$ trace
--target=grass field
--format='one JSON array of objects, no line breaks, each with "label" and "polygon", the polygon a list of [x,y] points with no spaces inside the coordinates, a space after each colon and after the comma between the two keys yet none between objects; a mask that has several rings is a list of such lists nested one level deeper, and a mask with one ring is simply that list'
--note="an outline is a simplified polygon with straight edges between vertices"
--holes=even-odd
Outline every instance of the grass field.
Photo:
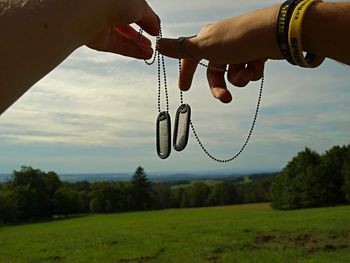
[{"label": "grass field", "polygon": [[176,263],[215,262],[296,262],[350,262],[350,206],[292,211],[286,212],[272,210],[268,204],[254,204],[248,205],[194,209],[186,209],[90,216],[50,222],[0,228],[0,263],[30,262],[34,263],[53,262],[57,263],[66,262],[76,263],[83,262],[91,263],[148,262]]}]

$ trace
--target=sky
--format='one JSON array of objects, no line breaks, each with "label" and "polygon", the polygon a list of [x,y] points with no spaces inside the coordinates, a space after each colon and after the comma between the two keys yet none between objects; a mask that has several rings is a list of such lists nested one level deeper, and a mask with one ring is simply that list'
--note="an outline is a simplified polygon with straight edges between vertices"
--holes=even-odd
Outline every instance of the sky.
[{"label": "sky", "polygon": [[[82,47],[76,51],[58,67],[36,84],[8,110],[0,116],[0,174],[20,169],[21,165],[29,165],[46,171],[51,170],[61,173],[78,173],[133,172],[140,165],[148,172],[247,171],[257,171],[278,170],[284,167],[295,154],[307,147],[322,153],[334,145],[349,144],[350,120],[350,72],[349,67],[328,59],[317,69],[305,69],[294,67],[283,61],[267,61],[265,73],[265,84],[260,112],[254,133],[246,149],[238,159],[228,164],[217,164],[204,155],[191,133],[188,147],[180,153],[173,150],[169,158],[165,160],[158,159],[155,148],[155,123],[157,115],[157,68],[146,66],[143,61],[95,51]],[[234,98],[230,104],[225,105],[212,98],[206,81],[205,70],[200,68],[196,73],[192,89],[185,93],[185,101],[192,106],[192,119],[203,142],[211,153],[221,159],[235,155],[245,141],[255,112],[260,82],[255,82],[243,89],[229,86]],[[219,0],[170,1],[151,0],[150,4],[162,19],[163,37],[193,36],[204,26],[215,21],[274,4],[280,1]],[[177,60],[166,59],[170,97],[170,114],[173,120],[179,103],[179,93],[177,87]]]}]

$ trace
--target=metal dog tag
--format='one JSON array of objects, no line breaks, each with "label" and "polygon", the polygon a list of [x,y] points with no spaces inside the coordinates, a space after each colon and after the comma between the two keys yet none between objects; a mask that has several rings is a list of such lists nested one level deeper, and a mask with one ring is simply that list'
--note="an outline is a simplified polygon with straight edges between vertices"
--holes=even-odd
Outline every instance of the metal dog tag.
[{"label": "metal dog tag", "polygon": [[191,115],[191,109],[189,105],[187,104],[182,104],[178,109],[176,113],[175,123],[174,126],[174,133],[173,144],[174,148],[176,151],[180,151],[184,150],[187,145],[189,136],[189,131]]},{"label": "metal dog tag", "polygon": [[156,142],[157,152],[158,156],[162,159],[164,159],[168,158],[171,152],[171,122],[169,114],[165,111],[159,113],[157,120],[156,131]]}]

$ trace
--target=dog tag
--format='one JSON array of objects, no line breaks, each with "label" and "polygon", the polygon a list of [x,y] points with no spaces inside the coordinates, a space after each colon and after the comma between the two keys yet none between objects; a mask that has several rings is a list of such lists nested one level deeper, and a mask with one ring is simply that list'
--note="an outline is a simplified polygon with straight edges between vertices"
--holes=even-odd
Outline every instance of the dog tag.
[{"label": "dog tag", "polygon": [[174,126],[174,131],[173,146],[176,151],[180,151],[184,150],[187,145],[189,136],[189,132],[191,113],[191,109],[189,105],[187,104],[182,104],[178,109],[176,113],[175,123]]},{"label": "dog tag", "polygon": [[171,152],[171,121],[168,112],[163,111],[159,113],[157,120],[156,131],[156,142],[157,152],[158,156],[162,159],[164,159],[168,158]]}]

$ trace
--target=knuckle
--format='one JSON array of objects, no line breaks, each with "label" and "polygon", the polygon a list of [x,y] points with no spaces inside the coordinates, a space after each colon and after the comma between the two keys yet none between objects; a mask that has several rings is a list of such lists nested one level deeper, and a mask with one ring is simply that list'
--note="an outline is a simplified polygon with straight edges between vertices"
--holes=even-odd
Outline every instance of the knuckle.
[{"label": "knuckle", "polygon": [[197,51],[200,51],[205,50],[211,47],[212,46],[213,38],[213,34],[215,30],[215,28],[214,24],[207,24],[202,28],[197,36],[196,41]]},{"label": "knuckle", "polygon": [[212,23],[210,23],[202,27],[201,32],[202,33],[207,33],[211,31],[212,29],[214,24]]}]

